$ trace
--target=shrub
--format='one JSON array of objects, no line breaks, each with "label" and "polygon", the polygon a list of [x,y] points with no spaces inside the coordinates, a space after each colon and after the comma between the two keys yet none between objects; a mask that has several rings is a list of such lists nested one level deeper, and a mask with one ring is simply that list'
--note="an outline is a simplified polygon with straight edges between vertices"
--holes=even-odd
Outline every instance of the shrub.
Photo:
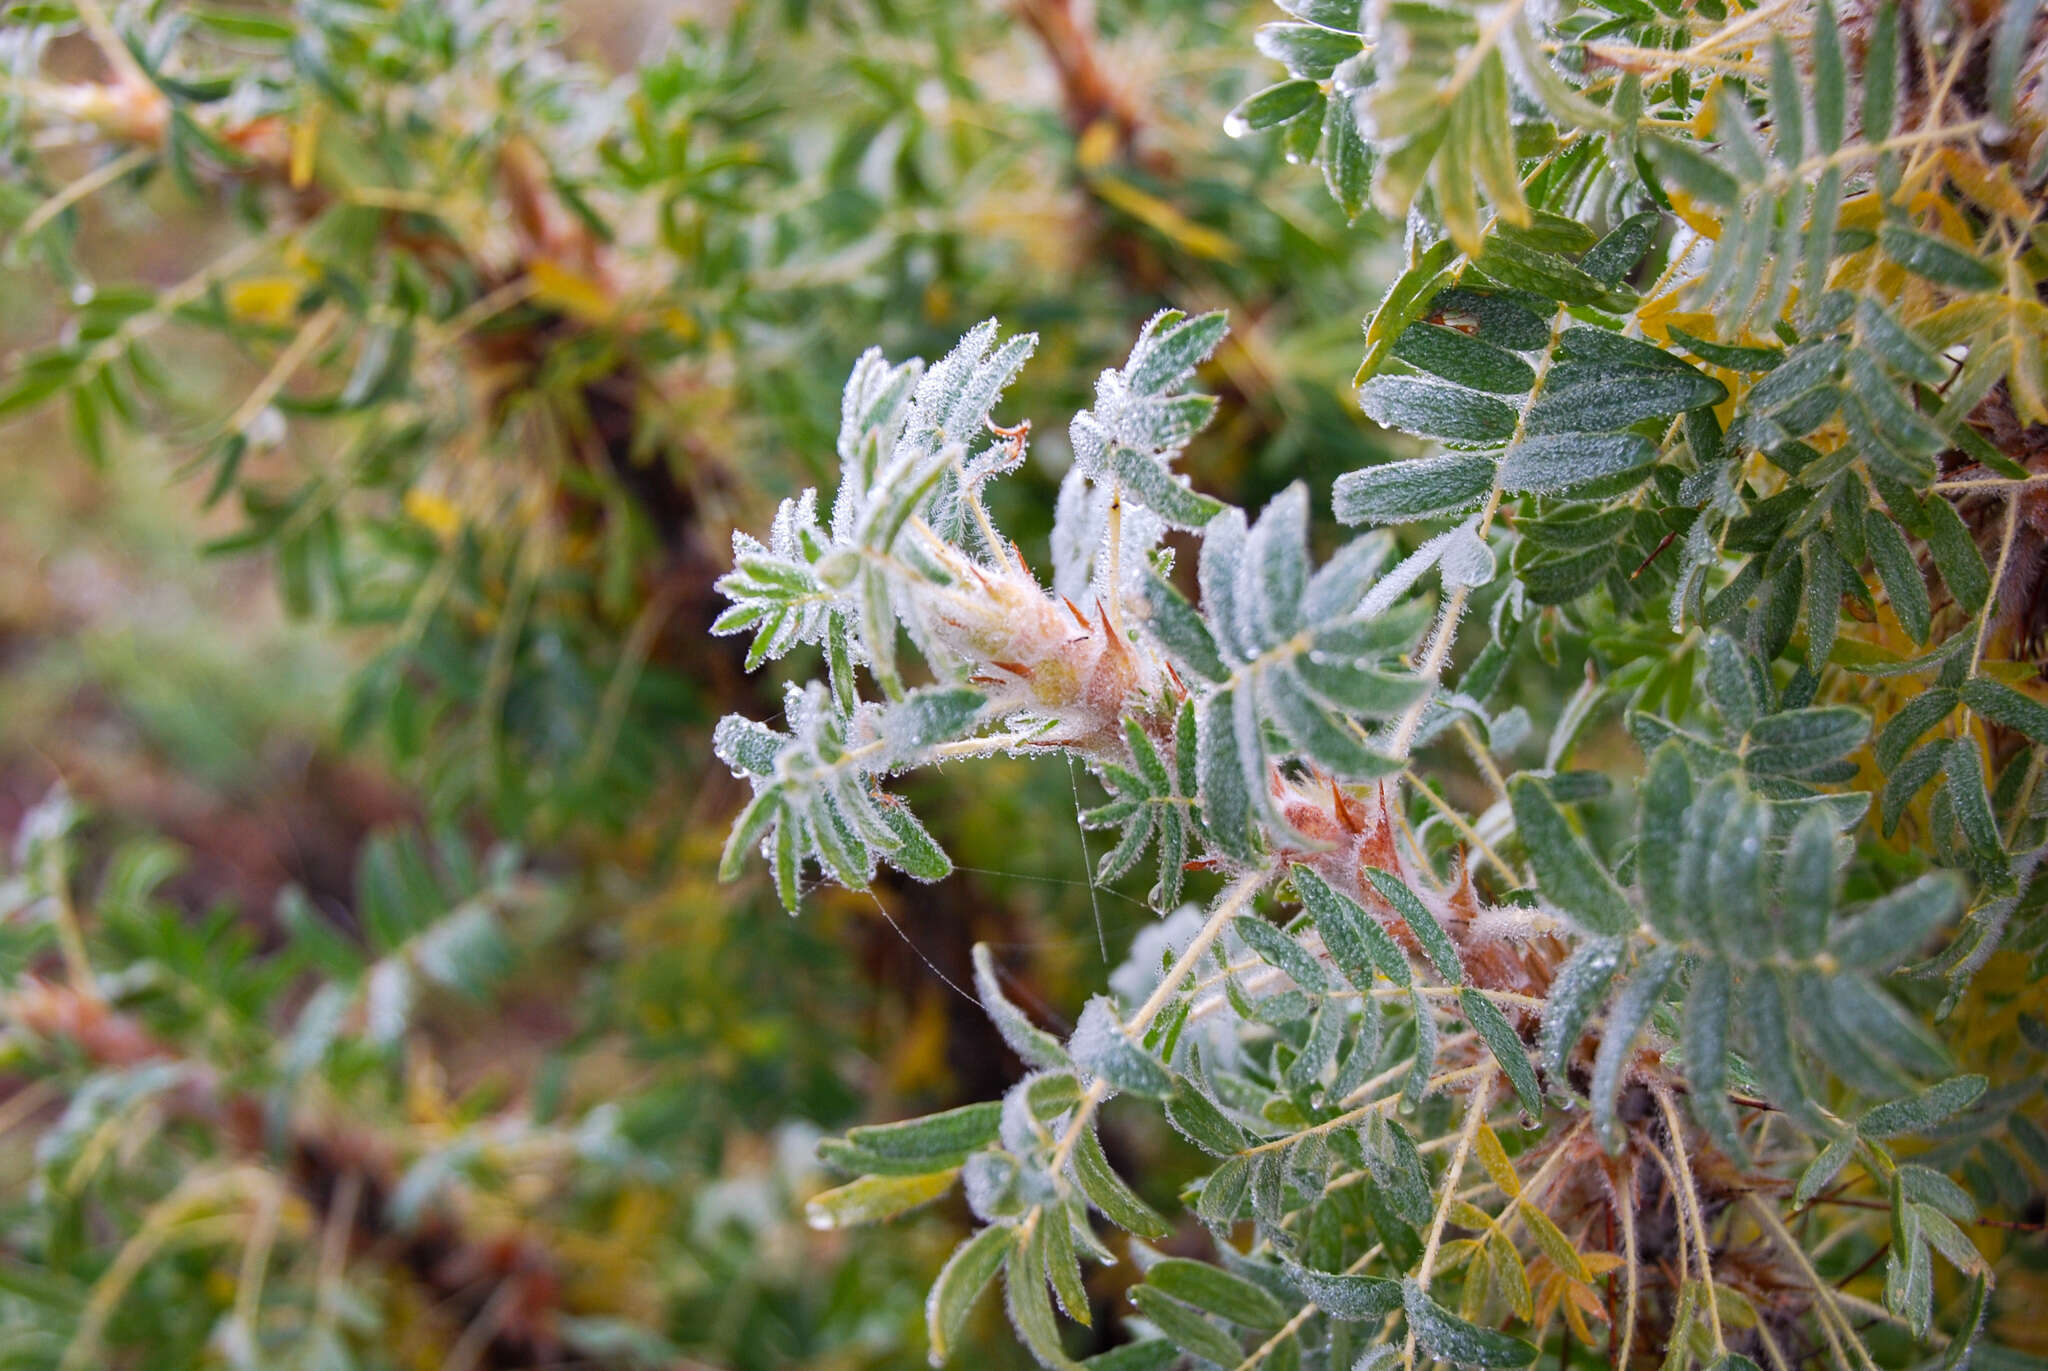
[{"label": "shrub", "polygon": [[[946,1360],[980,1291],[999,1278],[1016,1335],[1046,1367],[1073,1366],[1055,1309],[1084,1325],[1106,1312],[1084,1263],[1129,1261],[1133,1339],[1102,1366],[1528,1366],[1538,1359],[1748,1366],[1960,1364],[1977,1344],[1997,1279],[1980,1243],[2042,1168],[2044,706],[2040,702],[2043,256],[2032,198],[2047,159],[2036,8],[1613,6],[1543,10],[1293,1],[1257,42],[1289,75],[1238,106],[1229,125],[1319,164],[1342,210],[1407,217],[1406,264],[1368,320],[1357,386],[1366,414],[1427,446],[1337,477],[1333,513],[1362,531],[1316,558],[1307,486],[1291,484],[1254,515],[1195,490],[1175,464],[1218,407],[1194,379],[1226,333],[1222,315],[1158,314],[1072,423],[1047,587],[989,515],[984,490],[1022,460],[1030,425],[997,406],[1035,342],[982,324],[930,368],[864,355],[846,386],[830,514],[813,491],[783,503],[766,542],[738,534],[719,631],[752,634],[750,664],[814,645],[823,674],[787,689],[780,728],[728,717],[718,753],[754,791],[725,849],[729,877],[757,850],[793,910],[811,874],[862,889],[883,865],[931,882],[950,861],[886,780],[968,757],[1053,752],[1082,762],[1107,794],[1086,822],[1116,835],[1099,880],[1149,864],[1159,925],[1060,1037],[1011,1001],[992,952],[976,949],[977,995],[1028,1073],[999,1100],[851,1132],[821,1153],[855,1180],[811,1202],[821,1226],[888,1218],[960,1186],[979,1222],[931,1288],[930,1356]],[[1113,1166],[1102,1111],[1118,1099],[1162,1117],[1206,1160],[1134,1173]],[[1618,714],[1642,761],[1625,767],[1595,723]],[[1461,753],[1482,786],[1450,783]],[[1175,1204],[1210,1231],[1197,1247]]]}]

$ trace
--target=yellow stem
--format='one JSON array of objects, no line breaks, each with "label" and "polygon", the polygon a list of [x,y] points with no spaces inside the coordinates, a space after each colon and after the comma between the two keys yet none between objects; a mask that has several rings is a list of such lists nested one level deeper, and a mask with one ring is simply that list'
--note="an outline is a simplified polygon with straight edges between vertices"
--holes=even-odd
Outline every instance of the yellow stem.
[{"label": "yellow stem", "polygon": [[[1443,1193],[1438,1203],[1422,1258],[1415,1277],[1418,1286],[1426,1292],[1440,1247],[1450,1208],[1455,1197],[1459,1178],[1484,1115],[1492,1086],[1490,1074],[1473,1090],[1458,1141],[1445,1176]],[[1403,1364],[1410,1369],[1415,1365],[1416,1332],[1411,1322],[1404,1345]]]},{"label": "yellow stem", "polygon": [[1664,1117],[1681,1185],[1679,1199],[1689,1214],[1701,1272],[1701,1278],[1706,1290],[1709,1315],[1717,1354],[1726,1354],[1725,1337],[1718,1309],[1705,1224],[1682,1135],[1682,1126],[1668,1088],[1659,1083],[1653,1089]]}]

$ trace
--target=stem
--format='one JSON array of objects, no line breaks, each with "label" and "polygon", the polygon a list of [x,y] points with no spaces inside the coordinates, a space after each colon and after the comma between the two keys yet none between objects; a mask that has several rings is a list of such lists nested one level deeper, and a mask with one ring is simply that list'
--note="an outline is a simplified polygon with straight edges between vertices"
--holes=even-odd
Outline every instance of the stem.
[{"label": "stem", "polygon": [[71,897],[63,855],[59,843],[53,841],[46,850],[44,878],[53,906],[53,921],[68,980],[76,992],[88,1002],[97,1003],[99,998],[94,974],[83,936],[79,913]]},{"label": "stem", "polygon": [[98,0],[76,0],[76,7],[81,22],[111,68],[120,84],[155,95],[161,100],[161,92],[140,65]]},{"label": "stem", "polygon": [[1450,823],[1487,860],[1509,879],[1519,885],[1529,884],[1512,865],[1504,860],[1468,820],[1409,769],[1402,774],[1413,781],[1416,789],[1431,806]]},{"label": "stem", "polygon": [[[1240,910],[1249,905],[1273,874],[1269,869],[1256,868],[1241,875],[1224,891],[1214,911],[1150,996],[1122,1027],[1128,1039],[1138,1040],[1179,991],[1197,964]],[[1086,1089],[1053,1153],[1049,1169],[1054,1176],[1063,1175],[1080,1139],[1112,1087],[1099,1076]]]},{"label": "stem", "polygon": [[2048,484],[2048,472],[2021,478],[1993,477],[1972,477],[1936,482],[1932,488],[1938,492],[2023,488]]},{"label": "stem", "polygon": [[1980,612],[1980,621],[1973,647],[1970,670],[1973,676],[1984,651],[1993,617],[1993,610],[1998,602],[2015,539],[2019,513],[2019,501],[2008,494],[2005,503],[2005,518],[1998,556],[1986,602]]},{"label": "stem", "polygon": [[1752,1194],[1745,1196],[1745,1201],[1760,1225],[1801,1270],[1815,1292],[1817,1320],[1838,1363],[1846,1371],[1850,1364],[1840,1335],[1845,1335],[1867,1371],[1876,1371],[1875,1365],[1860,1339],[1841,1312],[1837,1299],[1839,1293],[1820,1276],[1797,1241],[1785,1227],[1771,1207]]},{"label": "stem", "polygon": [[[1419,1288],[1426,1292],[1440,1247],[1449,1209],[1456,1195],[1458,1181],[1480,1124],[1483,1120],[1493,1082],[1489,1073],[1475,1089],[1469,1100],[1461,1132],[1446,1173],[1443,1193],[1438,1203],[1422,1258],[1415,1279]],[[1403,1365],[1412,1369],[1415,1364],[1416,1333],[1411,1321],[1403,1348]]]},{"label": "stem", "polygon": [[222,426],[221,432],[226,435],[241,433],[269,406],[293,375],[320,346],[341,316],[341,306],[330,302],[313,315],[280,353],[264,376]]},{"label": "stem", "polygon": [[[1454,588],[1440,615],[1425,652],[1419,673],[1430,686],[1400,717],[1389,747],[1390,754],[1398,759],[1406,759],[1423,716],[1434,697],[1434,688],[1446,664],[1459,622],[1470,598],[1471,587],[1462,584]],[[1490,492],[1474,532],[1483,540],[1490,529],[1501,500],[1501,490],[1497,483]],[[1541,389],[1542,377],[1540,373],[1530,399]],[[1519,419],[1515,438],[1521,437]]]},{"label": "stem", "polygon": [[260,1341],[259,1323],[263,1288],[277,1231],[283,1197],[281,1183],[274,1181],[262,1187],[256,1197],[256,1208],[252,1230],[244,1251],[238,1274],[233,1316],[252,1340]]},{"label": "stem", "polygon": [[1633,1172],[1632,1167],[1625,1192],[1617,1188],[1617,1210],[1621,1223],[1623,1244],[1624,1300],[1621,1322],[1620,1350],[1612,1363],[1618,1371],[1625,1371],[1631,1354],[1639,1289],[1639,1256],[1635,1220]]},{"label": "stem", "polygon": [[155,149],[137,146],[74,180],[39,205],[16,229],[11,241],[18,243],[25,242],[70,207],[150,160],[155,154]]},{"label": "stem", "polygon": [[1112,631],[1126,642],[1130,641],[1121,617],[1122,584],[1121,579],[1122,506],[1120,484],[1113,482],[1110,489],[1110,501],[1106,522],[1108,603],[1105,607]]},{"label": "stem", "polygon": [[[1358,1122],[1384,1106],[1398,1102],[1402,1097],[1399,1092],[1375,1100],[1315,1125],[1245,1149],[1237,1155],[1249,1156],[1291,1146],[1304,1138],[1331,1131]],[[1488,1061],[1454,1070],[1432,1078],[1428,1088],[1434,1090],[1494,1069],[1493,1063]]]},{"label": "stem", "polygon": [[[1402,715],[1393,734],[1389,749],[1394,757],[1405,760],[1448,658],[1459,622],[1471,596],[1471,586],[1455,586],[1437,622],[1422,660],[1420,674],[1430,686]],[[1535,372],[1534,380],[1506,446],[1511,449],[1524,435],[1527,412],[1541,397],[1567,315],[1561,308],[1553,318],[1550,341]],[[1502,490],[1496,477],[1474,529],[1483,542],[1499,510]]]},{"label": "stem", "polygon": [[1701,1270],[1701,1278],[1706,1290],[1709,1316],[1717,1354],[1725,1355],[1727,1349],[1716,1296],[1704,1221],[1690,1167],[1689,1158],[1681,1137],[1681,1125],[1668,1088],[1659,1083],[1653,1088],[1665,1120],[1682,1188],[1682,1199],[1689,1213]]}]

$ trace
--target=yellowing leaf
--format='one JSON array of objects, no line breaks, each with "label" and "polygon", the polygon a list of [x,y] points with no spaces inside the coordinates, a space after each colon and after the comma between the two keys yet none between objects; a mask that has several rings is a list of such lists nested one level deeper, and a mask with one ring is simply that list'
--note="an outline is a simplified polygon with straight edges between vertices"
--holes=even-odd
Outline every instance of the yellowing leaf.
[{"label": "yellowing leaf", "polygon": [[1489,1126],[1482,1124],[1475,1139],[1475,1149],[1479,1160],[1491,1180],[1511,1199],[1521,1195],[1521,1182],[1497,1135]]},{"label": "yellowing leaf", "polygon": [[1113,175],[1101,174],[1088,179],[1090,188],[1105,203],[1139,221],[1194,255],[1222,261],[1234,260],[1237,254],[1234,243],[1226,236],[1191,220],[1169,203]]},{"label": "yellowing leaf", "polygon": [[1690,228],[1704,238],[1718,242],[1722,235],[1723,229],[1721,222],[1703,209],[1686,193],[1675,188],[1668,188],[1668,196],[1674,213]]},{"label": "yellowing leaf", "polygon": [[1457,1200],[1452,1202],[1447,1212],[1449,1221],[1461,1227],[1482,1231],[1490,1230],[1494,1224],[1493,1217],[1474,1205],[1462,1200]]},{"label": "yellowing leaf", "polygon": [[1526,1268],[1513,1243],[1496,1231],[1484,1243],[1484,1251],[1495,1289],[1503,1296],[1519,1318],[1529,1321],[1534,1313],[1532,1295]]},{"label": "yellowing leaf", "polygon": [[545,258],[533,261],[527,269],[534,285],[533,298],[574,317],[592,323],[607,323],[615,314],[615,301],[597,281]]},{"label": "yellowing leaf", "polygon": [[1083,132],[1076,145],[1075,160],[1078,167],[1085,173],[1095,172],[1109,165],[1114,159],[1117,151],[1118,137],[1115,125],[1109,119],[1097,119]]},{"label": "yellowing leaf", "polygon": [[289,183],[294,190],[305,188],[311,182],[317,147],[320,122],[320,106],[312,105],[302,119],[292,126],[288,172]]},{"label": "yellowing leaf", "polygon": [[1617,1253],[1599,1251],[1580,1253],[1582,1263],[1596,1277],[1620,1268],[1623,1264],[1623,1258]]},{"label": "yellowing leaf", "polygon": [[274,275],[237,280],[227,287],[226,294],[229,311],[239,319],[255,322],[281,323],[289,319],[302,293],[302,280],[294,276]]},{"label": "yellowing leaf", "polygon": [[460,526],[459,512],[454,504],[445,497],[416,488],[407,491],[401,504],[408,515],[443,539],[451,537]]},{"label": "yellowing leaf", "polygon": [[939,1198],[951,1188],[959,1171],[955,1169],[909,1176],[869,1176],[819,1194],[808,1201],[805,1208],[807,1221],[813,1229],[826,1230],[882,1221]]},{"label": "yellowing leaf", "polygon": [[1521,1211],[1532,1236],[1543,1253],[1562,1271],[1583,1282],[1590,1283],[1593,1275],[1576,1249],[1544,1212],[1532,1205],[1524,1204]]},{"label": "yellowing leaf", "polygon": [[1978,157],[1958,147],[1941,147],[1935,154],[1944,170],[1959,189],[1973,201],[1985,209],[2023,223],[2033,218],[2034,208],[2012,180],[2010,168],[2003,165],[1993,168]]}]

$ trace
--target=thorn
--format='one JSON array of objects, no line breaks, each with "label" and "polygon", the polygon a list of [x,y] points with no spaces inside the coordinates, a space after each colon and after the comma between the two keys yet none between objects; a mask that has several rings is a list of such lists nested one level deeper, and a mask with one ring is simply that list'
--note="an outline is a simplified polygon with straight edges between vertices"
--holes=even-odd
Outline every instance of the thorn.
[{"label": "thorn", "polygon": [[1092,626],[1081,611],[1074,604],[1071,599],[1062,596],[1062,600],[1079,625],[1085,630],[1090,629]]},{"label": "thorn", "polygon": [[1107,636],[1109,646],[1113,649],[1121,650],[1123,645],[1107,613],[1106,608],[1098,595],[1096,603],[1099,621]]}]

